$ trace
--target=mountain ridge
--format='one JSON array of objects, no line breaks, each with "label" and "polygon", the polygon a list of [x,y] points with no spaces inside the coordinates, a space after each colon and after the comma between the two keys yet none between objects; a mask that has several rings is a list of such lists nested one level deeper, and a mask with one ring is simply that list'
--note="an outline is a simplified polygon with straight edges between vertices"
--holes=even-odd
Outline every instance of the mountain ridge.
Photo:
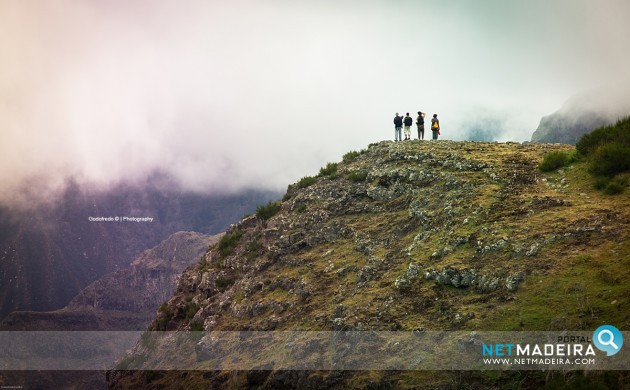
[{"label": "mountain ridge", "polygon": [[[559,144],[454,142],[442,141],[379,142],[360,152],[348,153],[340,163],[326,165],[317,177],[306,177],[291,186],[273,211],[244,219],[231,227],[216,247],[207,252],[198,265],[184,272],[173,297],[161,307],[150,330],[330,330],[450,330],[465,329],[496,330],[588,330],[602,321],[628,327],[630,306],[623,281],[629,276],[624,261],[630,254],[627,242],[630,217],[630,200],[625,196],[607,197],[593,189],[585,164],[580,163],[549,173],[539,172],[538,165],[547,152],[573,150],[572,146]],[[112,388],[147,385],[180,386],[229,385],[271,388],[282,386],[327,386],[337,387],[394,386],[439,387],[454,381],[450,372],[345,372],[188,372],[185,378],[166,372],[148,378],[136,372],[113,371],[108,374]],[[129,356],[150,363],[167,359],[158,348],[151,352],[139,344]],[[544,385],[545,377],[532,374],[528,387]],[[202,355],[212,343],[202,337],[195,349]],[[484,388],[493,387],[483,376],[470,379]],[[516,379],[506,372],[503,377],[511,381]]]}]

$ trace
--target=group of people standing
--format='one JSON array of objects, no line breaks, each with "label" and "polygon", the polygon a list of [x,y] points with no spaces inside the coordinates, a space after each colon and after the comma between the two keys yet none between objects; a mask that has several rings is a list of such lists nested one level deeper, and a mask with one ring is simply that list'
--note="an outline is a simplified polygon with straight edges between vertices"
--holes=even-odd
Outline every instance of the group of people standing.
[{"label": "group of people standing", "polygon": [[[394,119],[395,129],[395,141],[402,141],[402,130],[404,124],[404,133],[405,137],[404,140],[411,140],[411,127],[413,124],[413,120],[407,112],[404,118],[397,113]],[[425,113],[418,110],[418,115],[416,119],[416,123],[418,131],[418,140],[424,140],[424,123]],[[440,133],[439,119],[437,118],[437,114],[433,114],[431,121],[432,140],[437,140]]]}]

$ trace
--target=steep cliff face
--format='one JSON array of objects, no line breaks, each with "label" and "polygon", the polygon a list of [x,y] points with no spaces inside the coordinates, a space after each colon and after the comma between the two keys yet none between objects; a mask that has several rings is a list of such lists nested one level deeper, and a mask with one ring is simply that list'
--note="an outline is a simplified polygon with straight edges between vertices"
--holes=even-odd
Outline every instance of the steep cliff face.
[{"label": "steep cliff face", "polygon": [[[329,165],[316,179],[304,179],[290,187],[276,214],[264,220],[250,217],[231,227],[224,238],[202,258],[199,264],[183,273],[174,296],[159,311],[152,330],[455,330],[513,330],[588,329],[602,321],[627,327],[630,305],[624,291],[628,277],[630,201],[627,197],[607,197],[592,189],[584,166],[580,164],[544,175],[536,168],[547,151],[572,149],[567,145],[455,142],[382,142],[361,153],[348,154],[338,166]],[[238,385],[271,388],[282,386],[411,386],[434,387],[454,382],[451,373],[333,372],[324,373],[294,372],[190,372],[184,376],[167,372],[153,377],[131,372],[110,372],[110,385],[117,387],[159,385],[205,386]],[[133,354],[156,362],[169,357],[139,345]],[[201,339],[196,352],[203,354],[208,340]],[[532,375],[533,386],[543,377]]]},{"label": "steep cliff face", "polygon": [[0,330],[135,330],[144,329],[151,321],[161,303],[169,299],[175,291],[177,279],[185,268],[196,263],[207,250],[209,246],[217,242],[220,235],[210,236],[195,232],[177,232],[153,248],[145,251],[131,263],[131,267],[105,275],[85,288],[63,309],[50,312],[40,312],[18,311],[12,313],[0,323]]}]

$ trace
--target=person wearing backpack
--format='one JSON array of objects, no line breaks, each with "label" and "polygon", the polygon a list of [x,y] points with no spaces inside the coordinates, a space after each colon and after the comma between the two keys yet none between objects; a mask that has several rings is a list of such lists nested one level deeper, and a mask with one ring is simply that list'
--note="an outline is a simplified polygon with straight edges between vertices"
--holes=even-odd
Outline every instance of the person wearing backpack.
[{"label": "person wearing backpack", "polygon": [[418,130],[418,139],[423,141],[424,137],[424,121],[425,113],[418,111],[418,116],[416,120],[416,122]]},{"label": "person wearing backpack", "polygon": [[438,135],[440,135],[440,130],[439,119],[437,119],[437,114],[433,114],[433,118],[431,119],[432,125],[431,123],[431,128],[433,135],[432,139],[435,140],[439,139],[438,138]]},{"label": "person wearing backpack", "polygon": [[400,114],[396,112],[396,115],[393,122],[394,122],[395,126],[395,141],[401,141],[402,139],[402,133],[401,135],[403,123],[403,117],[398,115]]},{"label": "person wearing backpack", "polygon": [[411,127],[413,123],[413,119],[409,116],[409,113],[406,113],[406,115],[404,119],[404,128],[405,140],[410,140],[411,138],[411,134],[410,127]]}]

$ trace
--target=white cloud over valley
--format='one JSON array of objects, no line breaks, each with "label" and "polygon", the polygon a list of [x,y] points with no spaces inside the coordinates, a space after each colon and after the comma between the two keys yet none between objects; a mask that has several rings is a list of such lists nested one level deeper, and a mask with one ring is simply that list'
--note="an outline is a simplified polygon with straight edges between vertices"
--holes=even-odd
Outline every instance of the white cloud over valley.
[{"label": "white cloud over valley", "polygon": [[500,140],[528,140],[542,116],[557,110],[568,97],[595,88],[629,84],[630,56],[626,50],[629,33],[630,2],[618,0],[593,1],[579,0],[513,2],[497,1],[248,1],[6,1],[0,2],[0,174],[4,196],[34,176],[53,185],[68,177],[100,186],[126,180],[139,180],[157,170],[169,173],[187,189],[210,192],[234,191],[249,187],[279,189],[353,149],[361,149],[369,143],[393,137],[392,115],[397,111],[439,113],[445,138],[462,139],[469,124],[482,117],[498,117],[506,126]]}]

